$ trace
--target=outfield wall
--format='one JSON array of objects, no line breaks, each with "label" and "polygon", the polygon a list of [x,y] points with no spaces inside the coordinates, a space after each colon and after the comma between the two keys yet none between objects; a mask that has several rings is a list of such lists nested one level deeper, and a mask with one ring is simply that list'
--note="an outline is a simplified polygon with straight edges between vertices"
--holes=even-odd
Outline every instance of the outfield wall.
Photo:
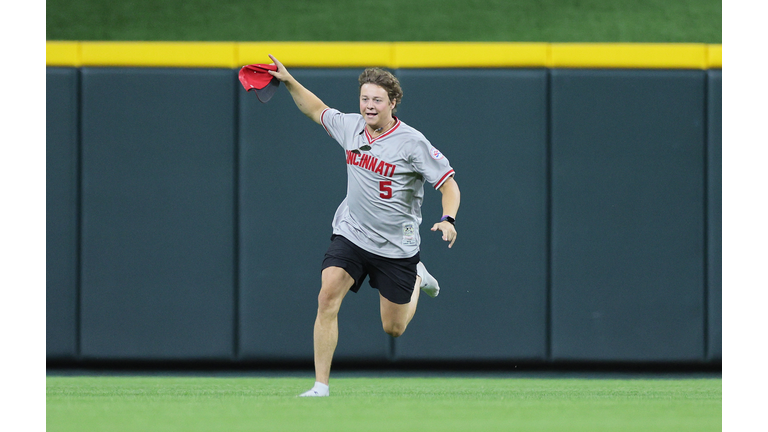
[{"label": "outfield wall", "polygon": [[[423,296],[417,314],[405,335],[395,341],[381,331],[377,292],[366,287],[346,297],[340,316],[339,360],[554,362],[719,362],[721,358],[721,71],[717,69],[538,68],[395,68],[406,94],[397,116],[422,132],[451,159],[462,194],[457,243],[450,251],[428,227],[441,216],[439,192],[425,192],[422,258],[444,288],[437,300]],[[332,215],[347,190],[343,152],[321,127],[302,116],[283,87],[267,105],[239,87],[236,68],[47,67],[47,356],[49,360],[100,361],[106,360],[302,361],[312,360],[312,333],[322,256],[328,244]],[[357,68],[293,68],[291,73],[329,105],[348,112],[357,112]]]}]

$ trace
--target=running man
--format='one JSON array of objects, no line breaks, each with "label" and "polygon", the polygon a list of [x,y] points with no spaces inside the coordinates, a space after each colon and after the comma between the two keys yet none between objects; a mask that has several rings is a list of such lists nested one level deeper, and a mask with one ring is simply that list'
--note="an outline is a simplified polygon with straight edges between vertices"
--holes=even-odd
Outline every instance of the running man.
[{"label": "running man", "polygon": [[343,299],[349,290],[357,292],[367,276],[371,286],[379,290],[381,319],[384,331],[394,337],[402,335],[415,313],[421,289],[433,298],[439,294],[439,283],[428,273],[419,256],[421,212],[425,180],[441,192],[443,213],[441,220],[432,226],[431,231],[440,231],[450,249],[458,236],[454,224],[460,201],[460,192],[448,159],[419,132],[393,115],[403,96],[399,81],[391,73],[377,68],[366,69],[360,76],[360,114],[345,114],[329,107],[297,81],[276,58],[270,55],[278,70],[268,72],[284,83],[300,111],[325,128],[326,132],[341,145],[345,152],[348,176],[347,195],[335,213],[331,243],[323,259],[317,316],[314,326],[314,359],[316,378],[314,387],[300,396],[328,396],[331,364],[338,338],[338,313]]}]

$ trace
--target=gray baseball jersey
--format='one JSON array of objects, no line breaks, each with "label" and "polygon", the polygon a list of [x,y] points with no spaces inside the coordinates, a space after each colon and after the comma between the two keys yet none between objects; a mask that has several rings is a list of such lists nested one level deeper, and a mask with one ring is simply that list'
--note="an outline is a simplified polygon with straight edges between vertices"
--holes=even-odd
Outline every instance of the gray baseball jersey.
[{"label": "gray baseball jersey", "polygon": [[395,124],[389,131],[373,139],[365,127],[365,121],[361,114],[345,114],[333,109],[325,109],[321,116],[321,122],[328,134],[338,142],[345,151],[348,175],[347,194],[335,214],[333,221],[333,233],[343,236],[364,250],[387,258],[406,258],[414,256],[419,250],[420,241],[419,226],[422,220],[421,211],[425,179],[437,189],[455,173],[447,158],[430,143],[420,132],[395,118]]}]

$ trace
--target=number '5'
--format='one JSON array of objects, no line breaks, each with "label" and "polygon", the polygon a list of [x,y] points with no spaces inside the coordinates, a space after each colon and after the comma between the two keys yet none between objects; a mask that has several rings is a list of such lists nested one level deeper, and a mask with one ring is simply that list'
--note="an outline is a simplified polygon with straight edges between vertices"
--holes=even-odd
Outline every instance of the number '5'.
[{"label": "number '5'", "polygon": [[388,199],[392,198],[393,194],[392,187],[391,188],[392,181],[380,181],[380,185],[379,183],[381,193],[380,197],[384,199]]}]

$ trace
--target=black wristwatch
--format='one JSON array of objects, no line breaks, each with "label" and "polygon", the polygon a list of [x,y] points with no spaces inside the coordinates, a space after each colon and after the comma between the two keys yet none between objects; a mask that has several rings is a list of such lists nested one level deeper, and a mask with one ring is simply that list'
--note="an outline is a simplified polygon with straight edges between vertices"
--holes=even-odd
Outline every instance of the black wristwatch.
[{"label": "black wristwatch", "polygon": [[446,215],[441,218],[441,222],[446,221],[452,224],[453,225],[455,225],[455,220],[453,217]]}]

